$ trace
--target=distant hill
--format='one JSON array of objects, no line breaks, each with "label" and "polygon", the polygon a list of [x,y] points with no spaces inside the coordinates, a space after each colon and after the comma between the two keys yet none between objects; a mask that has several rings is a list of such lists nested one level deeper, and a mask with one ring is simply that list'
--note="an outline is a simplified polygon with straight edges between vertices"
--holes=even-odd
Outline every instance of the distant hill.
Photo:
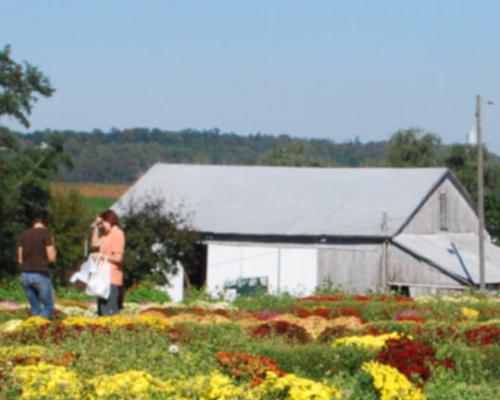
[{"label": "distant hill", "polygon": [[372,166],[381,165],[385,156],[387,141],[363,143],[356,140],[351,142],[337,143],[331,140],[292,138],[286,135],[275,136],[260,134],[242,136],[231,133],[222,133],[216,129],[201,131],[192,130],[174,131],[163,131],[156,129],[135,128],[121,131],[115,129],[108,133],[99,131],[87,132],[63,131],[45,131],[22,135],[22,139],[27,142],[38,143],[49,140],[52,135],[62,135],[65,139],[65,149],[73,158],[74,168],[69,171],[60,171],[53,180],[69,182],[124,183],[134,181],[152,165],[157,162],[241,165],[267,164],[271,165],[284,164],[288,165],[349,166]]}]

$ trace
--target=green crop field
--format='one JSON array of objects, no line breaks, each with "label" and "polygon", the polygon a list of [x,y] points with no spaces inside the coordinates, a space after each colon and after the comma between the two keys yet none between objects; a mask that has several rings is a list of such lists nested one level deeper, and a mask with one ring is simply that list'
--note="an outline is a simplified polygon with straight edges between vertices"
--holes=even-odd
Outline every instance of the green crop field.
[{"label": "green crop field", "polygon": [[118,184],[105,184],[83,183],[70,183],[52,182],[51,187],[53,192],[56,193],[65,194],[72,190],[76,190],[82,197],[83,203],[87,211],[88,215],[94,216],[110,208],[115,201],[127,190],[128,185]]},{"label": "green crop field", "polygon": [[116,200],[112,198],[102,197],[83,197],[82,200],[86,210],[89,215],[97,215],[110,208],[115,201]]}]

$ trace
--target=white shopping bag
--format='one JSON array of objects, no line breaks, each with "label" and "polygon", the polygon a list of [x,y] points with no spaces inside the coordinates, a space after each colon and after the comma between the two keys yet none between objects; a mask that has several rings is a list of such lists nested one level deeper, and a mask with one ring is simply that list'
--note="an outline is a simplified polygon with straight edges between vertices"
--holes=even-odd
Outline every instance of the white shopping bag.
[{"label": "white shopping bag", "polygon": [[90,278],[91,274],[97,270],[98,266],[97,260],[92,257],[90,257],[80,266],[80,270],[72,275],[70,279],[70,283],[75,283],[79,281],[87,284]]},{"label": "white shopping bag", "polygon": [[72,276],[70,281],[73,283],[77,281],[84,282],[87,286],[85,292],[87,295],[99,297],[104,299],[108,299],[110,294],[110,266],[107,257],[96,259],[93,257],[89,257],[88,260],[83,263],[79,271]]},{"label": "white shopping bag", "polygon": [[90,273],[89,279],[87,283],[86,294],[93,296],[99,297],[104,299],[108,299],[110,294],[110,266],[106,256],[104,259],[99,259],[97,263],[97,267]]}]

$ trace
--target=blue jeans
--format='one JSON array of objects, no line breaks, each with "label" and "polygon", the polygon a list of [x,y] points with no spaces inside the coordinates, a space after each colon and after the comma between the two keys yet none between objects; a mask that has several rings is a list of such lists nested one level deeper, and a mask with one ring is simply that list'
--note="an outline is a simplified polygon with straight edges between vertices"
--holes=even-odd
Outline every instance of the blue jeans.
[{"label": "blue jeans", "polygon": [[40,316],[46,318],[51,318],[54,308],[54,302],[53,287],[50,278],[42,273],[34,272],[21,272],[21,285],[31,305],[31,316]]}]

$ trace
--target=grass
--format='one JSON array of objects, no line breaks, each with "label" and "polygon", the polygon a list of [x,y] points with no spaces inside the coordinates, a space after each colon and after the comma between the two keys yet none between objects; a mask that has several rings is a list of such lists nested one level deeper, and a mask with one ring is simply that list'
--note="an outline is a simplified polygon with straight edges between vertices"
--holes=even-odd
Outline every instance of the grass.
[{"label": "grass", "polygon": [[105,211],[110,208],[115,201],[116,200],[112,198],[102,197],[83,197],[82,200],[83,204],[88,215],[94,216],[99,214]]},{"label": "grass", "polygon": [[74,183],[52,182],[51,185],[51,190],[55,193],[66,194],[71,190],[76,190],[82,197],[82,201],[88,215],[93,216],[105,211],[111,207],[117,199],[123,195],[130,185],[122,184],[109,184],[87,183]]}]

